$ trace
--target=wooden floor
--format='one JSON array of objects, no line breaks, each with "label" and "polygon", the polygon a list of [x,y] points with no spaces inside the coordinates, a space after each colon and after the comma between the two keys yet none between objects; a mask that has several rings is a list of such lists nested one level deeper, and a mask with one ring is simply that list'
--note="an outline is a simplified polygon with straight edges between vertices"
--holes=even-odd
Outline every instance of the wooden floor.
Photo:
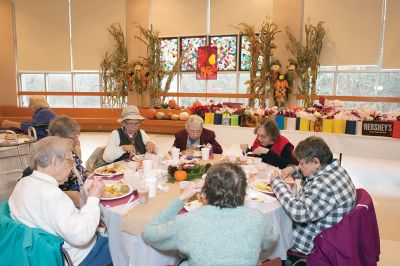
[{"label": "wooden floor", "polygon": [[[399,228],[400,222],[400,150],[399,156],[391,160],[367,157],[357,157],[344,154],[342,164],[352,178],[357,188],[361,187],[366,189],[372,195],[377,214],[381,241],[381,259],[378,265],[391,266],[398,265],[398,257],[397,253],[400,248],[400,232]],[[82,158],[85,161],[96,147],[106,144],[109,133],[90,133],[86,132],[81,134]],[[161,153],[165,153],[172,146],[173,140],[173,135],[160,135],[150,134],[150,136],[157,144]],[[239,148],[239,143],[229,147],[223,146],[224,150],[232,149]]]}]

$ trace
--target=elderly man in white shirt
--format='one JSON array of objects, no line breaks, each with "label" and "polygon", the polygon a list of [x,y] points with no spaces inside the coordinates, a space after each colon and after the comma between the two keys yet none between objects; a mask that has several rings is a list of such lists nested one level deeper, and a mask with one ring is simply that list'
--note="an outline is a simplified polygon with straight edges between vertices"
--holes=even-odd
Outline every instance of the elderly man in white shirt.
[{"label": "elderly man in white shirt", "polygon": [[95,235],[100,219],[99,201],[104,189],[104,185],[100,180],[95,180],[88,189],[87,203],[78,211],[73,202],[58,186],[67,180],[74,164],[71,154],[72,146],[68,139],[52,136],[42,139],[35,144],[31,153],[31,166],[34,170],[32,174],[19,181],[9,199],[10,212],[12,217],[29,227],[38,228],[64,239],[63,247],[68,253],[74,265],[108,265],[112,262],[108,246],[108,238]]},{"label": "elderly man in white shirt", "polygon": [[136,154],[155,153],[156,149],[154,142],[150,140],[145,131],[140,129],[141,123],[145,118],[140,115],[139,110],[136,106],[130,105],[123,109],[121,116],[117,121],[121,123],[122,127],[116,130],[113,130],[110,136],[106,147],[104,151],[103,158],[104,161],[109,163],[122,160],[127,159]]}]

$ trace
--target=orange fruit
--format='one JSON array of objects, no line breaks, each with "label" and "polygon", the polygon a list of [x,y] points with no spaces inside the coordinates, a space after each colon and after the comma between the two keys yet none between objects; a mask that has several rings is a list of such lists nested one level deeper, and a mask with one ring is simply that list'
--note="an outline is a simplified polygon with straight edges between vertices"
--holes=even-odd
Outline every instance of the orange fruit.
[{"label": "orange fruit", "polygon": [[177,181],[182,181],[186,179],[187,179],[187,172],[183,170],[177,170],[176,172],[175,170],[174,177]]}]

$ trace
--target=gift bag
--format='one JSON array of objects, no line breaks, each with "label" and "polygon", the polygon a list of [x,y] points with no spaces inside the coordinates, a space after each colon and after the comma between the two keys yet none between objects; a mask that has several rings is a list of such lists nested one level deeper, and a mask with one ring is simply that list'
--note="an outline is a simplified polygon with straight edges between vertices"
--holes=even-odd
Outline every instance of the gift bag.
[{"label": "gift bag", "polygon": [[230,125],[230,121],[231,117],[230,114],[223,114],[222,119],[222,125],[226,125],[228,126]]},{"label": "gift bag", "polygon": [[346,120],[345,134],[348,134],[355,135],[357,131],[356,132],[357,128],[357,121],[353,120]]},{"label": "gift bag", "polygon": [[214,124],[214,113],[205,113],[205,122],[203,123],[208,124]]},{"label": "gift bag", "polygon": [[278,126],[279,129],[282,130],[284,129],[284,116],[282,115],[276,115],[276,122]]},{"label": "gift bag", "polygon": [[339,119],[334,119],[333,122],[333,133],[339,134],[343,134],[345,133],[346,121],[347,120]]},{"label": "gift bag", "polygon": [[393,133],[392,137],[395,138],[400,138],[400,121],[393,121],[393,131],[392,135]]},{"label": "gift bag", "polygon": [[239,124],[239,115],[231,115],[230,121],[230,125],[233,126],[238,126]]},{"label": "gift bag", "polygon": [[286,129],[289,130],[294,130],[292,131],[296,130],[296,118],[291,117],[287,117],[286,120]]},{"label": "gift bag", "polygon": [[299,130],[302,131],[309,131],[310,129],[310,120],[305,118],[300,118],[300,123]]},{"label": "gift bag", "polygon": [[222,113],[215,113],[214,116],[214,124],[217,125],[221,125],[222,123]]},{"label": "gift bag", "polygon": [[322,132],[327,133],[332,133],[333,131],[333,120],[331,119],[323,119],[322,128]]}]

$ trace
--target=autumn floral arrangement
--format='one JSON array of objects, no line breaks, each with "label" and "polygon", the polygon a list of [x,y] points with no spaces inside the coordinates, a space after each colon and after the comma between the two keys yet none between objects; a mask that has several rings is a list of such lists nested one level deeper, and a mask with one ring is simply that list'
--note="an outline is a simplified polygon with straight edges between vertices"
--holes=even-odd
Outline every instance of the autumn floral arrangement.
[{"label": "autumn floral arrangement", "polygon": [[168,177],[167,182],[169,183],[173,183],[186,180],[187,181],[191,181],[196,179],[200,179],[207,171],[210,168],[211,164],[205,164],[207,165],[200,164],[196,161],[186,161],[177,165],[170,165],[168,168]]}]

